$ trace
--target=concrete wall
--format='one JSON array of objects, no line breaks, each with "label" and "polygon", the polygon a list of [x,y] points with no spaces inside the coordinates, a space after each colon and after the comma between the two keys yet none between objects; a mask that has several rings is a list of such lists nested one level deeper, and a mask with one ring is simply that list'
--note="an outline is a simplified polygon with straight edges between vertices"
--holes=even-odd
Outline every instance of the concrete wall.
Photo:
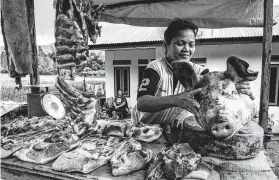
[{"label": "concrete wall", "polygon": [[[226,60],[230,55],[234,55],[239,57],[243,59],[249,63],[251,68],[260,72],[257,80],[250,83],[252,87],[256,98],[255,101],[259,105],[260,98],[261,78],[262,48],[262,43],[253,43],[251,44],[233,44],[211,45],[198,45],[195,52],[194,57],[206,57],[207,59],[206,67],[210,69],[210,71],[221,71],[226,70]],[[130,106],[132,106],[136,103],[135,99],[136,99],[137,84],[138,80],[137,73],[137,59],[143,59],[147,58],[149,59],[158,58],[163,55],[162,46],[158,46],[153,49],[145,50],[132,50],[110,51],[106,51],[106,72],[107,88],[108,96],[112,96],[112,90],[114,89],[112,59],[132,59],[131,72],[131,91]],[[277,117],[279,122],[279,106],[270,106],[270,113],[272,113]],[[279,43],[273,43],[272,50],[272,55],[279,55]]]},{"label": "concrete wall", "polygon": [[[114,67],[130,67],[130,96],[127,100],[130,107],[132,107],[136,104],[136,100],[138,87],[138,59],[149,59],[149,62],[151,59],[155,59],[156,55],[155,48],[150,48],[146,49],[136,49],[116,50],[112,50],[106,51],[105,56],[106,64],[105,62],[106,76],[106,96],[109,97],[113,97],[115,96],[114,91]],[[131,60],[131,65],[117,65],[113,66],[113,60]]]}]

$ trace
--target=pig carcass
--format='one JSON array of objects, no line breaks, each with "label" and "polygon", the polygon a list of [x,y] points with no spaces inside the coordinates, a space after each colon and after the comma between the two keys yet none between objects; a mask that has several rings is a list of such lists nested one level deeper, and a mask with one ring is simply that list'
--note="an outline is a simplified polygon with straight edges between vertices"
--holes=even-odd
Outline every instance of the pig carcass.
[{"label": "pig carcass", "polygon": [[[192,67],[191,63],[184,61],[174,61],[172,64],[174,70],[174,74],[185,87],[192,89],[202,88],[201,92],[194,97],[199,102],[201,106],[199,110],[201,118],[196,118],[198,123],[206,132],[206,134],[201,133],[193,133],[196,137],[191,139],[189,137],[190,145],[204,152],[200,154],[207,154],[211,153],[212,155],[228,159],[242,159],[254,157],[260,150],[263,139],[263,129],[256,123],[251,120],[257,116],[257,109],[253,101],[249,96],[238,92],[235,85],[238,82],[245,80],[252,81],[257,78],[258,72],[248,69],[249,65],[248,63],[234,56],[230,56],[227,61],[227,70],[222,72],[209,72],[203,75],[198,75]],[[202,141],[204,144],[197,143]]]}]

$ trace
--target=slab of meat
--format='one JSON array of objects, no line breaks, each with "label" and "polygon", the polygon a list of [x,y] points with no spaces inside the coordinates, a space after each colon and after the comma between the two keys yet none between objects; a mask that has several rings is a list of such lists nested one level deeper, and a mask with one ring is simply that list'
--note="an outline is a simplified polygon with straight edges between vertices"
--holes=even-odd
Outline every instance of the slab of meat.
[{"label": "slab of meat", "polygon": [[192,171],[195,170],[200,162],[201,157],[200,155],[195,153],[191,147],[187,143],[184,143],[180,144],[175,144],[171,147],[166,147],[161,150],[158,154],[155,160],[150,166],[148,170],[147,180],[158,180],[162,178],[162,177],[166,177],[171,179],[175,179],[182,178],[188,174]]},{"label": "slab of meat", "polygon": [[2,141],[1,144],[1,159],[4,158],[10,157],[12,155],[17,151],[28,145],[28,143],[24,142],[17,141],[12,139],[9,139],[5,140],[0,140]]},{"label": "slab of meat", "polygon": [[227,70],[224,72],[210,72],[203,75],[198,75],[191,64],[186,61],[175,61],[171,63],[174,69],[174,73],[179,80],[186,89],[191,89],[202,88],[202,91],[194,98],[200,103],[201,107],[199,110],[201,118],[196,118],[201,127],[218,139],[229,139],[248,122],[252,120],[257,114],[256,106],[249,96],[244,94],[240,94],[236,89],[235,84],[243,80],[254,81],[259,73],[248,69],[249,65],[248,63],[234,56],[230,56],[227,61]]},{"label": "slab of meat", "polygon": [[109,123],[105,126],[103,131],[102,134],[108,136],[124,137],[127,126],[127,123],[124,122],[110,121],[110,123]]},{"label": "slab of meat", "polygon": [[32,48],[36,48],[31,40],[32,35],[32,31],[34,31],[34,27],[30,27],[30,23],[28,23],[28,18],[30,15],[28,11],[30,7],[28,1],[16,0],[11,0],[7,1],[5,0],[1,0],[1,24],[3,37],[5,48],[6,55],[8,62],[8,66],[11,77],[22,76],[29,74],[33,74],[32,65],[32,60],[35,55],[33,51],[32,53]]},{"label": "slab of meat", "polygon": [[127,174],[132,172],[138,170],[145,168],[150,161],[151,161],[153,152],[149,149],[145,148],[142,147],[140,143],[132,138],[127,141],[123,142],[119,148],[115,151],[110,161],[112,166],[112,173],[114,176],[118,176]]},{"label": "slab of meat", "polygon": [[72,123],[74,127],[75,132],[79,135],[81,135],[95,122],[96,118],[96,111],[98,104],[98,100],[92,97],[92,94],[80,91],[68,84],[66,82],[63,78],[59,77],[57,77],[55,85],[58,90],[61,94],[61,100],[64,104],[66,108],[68,115],[72,121]]},{"label": "slab of meat", "polygon": [[59,133],[55,133],[48,137],[43,139],[36,139],[36,142],[35,142],[24,148],[14,153],[14,155],[18,158],[23,161],[30,162],[38,164],[44,164],[50,161],[55,159],[61,154],[72,149],[78,145],[79,141],[78,137],[72,134],[60,132]]},{"label": "slab of meat", "polygon": [[60,156],[58,158],[52,165],[52,169],[57,171],[70,172],[77,172],[88,173],[108,163],[112,156],[116,148],[117,149],[120,145],[122,140],[121,140],[117,138],[111,137],[107,139],[99,138],[88,138],[83,141],[79,146],[78,148],[69,152],[65,153],[64,153]]},{"label": "slab of meat", "polygon": [[162,130],[160,126],[154,125],[148,125],[144,124],[140,126],[131,126],[127,128],[126,132],[126,136],[135,138],[136,139],[140,141],[147,142],[152,142],[160,138],[162,134]]}]

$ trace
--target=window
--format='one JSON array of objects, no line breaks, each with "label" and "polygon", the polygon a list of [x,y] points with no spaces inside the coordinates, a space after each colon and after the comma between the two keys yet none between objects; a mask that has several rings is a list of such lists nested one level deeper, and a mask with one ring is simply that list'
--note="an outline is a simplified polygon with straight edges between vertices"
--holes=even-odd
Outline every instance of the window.
[{"label": "window", "polygon": [[205,66],[206,64],[206,58],[191,58],[191,60],[190,61],[196,64],[198,64],[202,66]]},{"label": "window", "polygon": [[124,90],[123,91],[123,95],[127,97],[130,97],[130,67],[116,67],[114,68],[115,86],[115,95],[117,95],[117,91],[120,89]]},{"label": "window", "polygon": [[270,87],[269,91],[270,89],[269,96],[269,105],[273,105],[278,106],[279,104],[279,64],[273,64],[271,65],[270,80]]},{"label": "window", "polygon": [[131,65],[131,60],[113,60],[113,65]]}]

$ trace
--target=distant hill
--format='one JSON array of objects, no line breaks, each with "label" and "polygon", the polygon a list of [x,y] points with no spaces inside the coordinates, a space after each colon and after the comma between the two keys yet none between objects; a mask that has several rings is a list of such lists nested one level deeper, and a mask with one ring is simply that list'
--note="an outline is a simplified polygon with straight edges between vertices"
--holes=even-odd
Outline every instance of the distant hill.
[{"label": "distant hill", "polygon": [[[52,52],[52,46],[54,49],[54,44],[49,44],[51,45],[39,45],[37,46],[41,46],[44,52]],[[3,50],[4,52],[4,46],[0,46],[0,54]]]},{"label": "distant hill", "polygon": [[54,44],[49,44],[51,45],[39,45],[37,46],[41,46],[41,47],[45,53],[48,53],[53,52],[54,48]]}]

